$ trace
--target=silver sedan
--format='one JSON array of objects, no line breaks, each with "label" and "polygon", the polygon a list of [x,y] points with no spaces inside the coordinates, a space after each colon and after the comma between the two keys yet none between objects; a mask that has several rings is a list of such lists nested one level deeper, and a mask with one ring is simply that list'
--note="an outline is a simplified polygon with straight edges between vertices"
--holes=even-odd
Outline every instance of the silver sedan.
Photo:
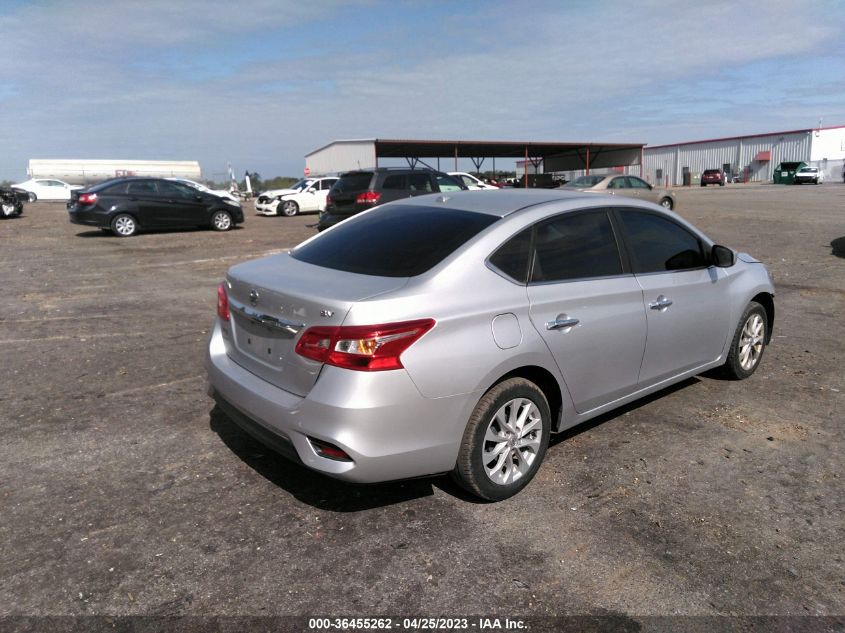
[{"label": "silver sedan", "polygon": [[502,500],[520,491],[539,470],[551,435],[716,366],[733,379],[747,378],[756,370],[772,334],[775,289],[765,267],[751,256],[714,243],[683,219],[659,206],[635,200],[556,190],[438,193],[384,205],[353,217],[285,253],[233,266],[218,290],[217,317],[207,351],[208,390],[222,410],[246,431],[303,465],[339,479],[366,483],[449,472],[465,488],[486,500]]}]

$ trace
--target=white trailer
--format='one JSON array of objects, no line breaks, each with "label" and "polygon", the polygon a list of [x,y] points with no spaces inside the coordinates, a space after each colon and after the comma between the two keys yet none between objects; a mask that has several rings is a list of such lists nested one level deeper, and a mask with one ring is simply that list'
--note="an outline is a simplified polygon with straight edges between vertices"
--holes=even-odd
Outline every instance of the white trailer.
[{"label": "white trailer", "polygon": [[30,159],[27,172],[31,179],[55,178],[72,184],[87,185],[113,178],[125,176],[175,177],[198,181],[202,179],[201,167],[197,161],[159,161],[137,160],[41,159]]}]

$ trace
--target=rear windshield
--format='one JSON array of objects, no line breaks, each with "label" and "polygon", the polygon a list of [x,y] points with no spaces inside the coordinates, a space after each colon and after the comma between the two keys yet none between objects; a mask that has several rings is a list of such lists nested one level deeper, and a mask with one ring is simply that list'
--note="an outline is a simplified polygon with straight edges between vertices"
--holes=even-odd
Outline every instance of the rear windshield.
[{"label": "rear windshield", "polygon": [[332,190],[339,193],[343,192],[360,191],[365,190],[369,187],[373,174],[372,172],[354,172],[343,174],[340,178],[332,187]]},{"label": "rear windshield", "polygon": [[389,277],[412,277],[428,271],[481,231],[499,219],[493,215],[449,209],[403,205],[387,205],[347,221],[291,252],[295,259],[322,267],[367,275]]},{"label": "rear windshield", "polygon": [[720,170],[712,169],[708,169],[710,170],[705,170],[704,173],[706,175],[718,174],[721,173]]}]

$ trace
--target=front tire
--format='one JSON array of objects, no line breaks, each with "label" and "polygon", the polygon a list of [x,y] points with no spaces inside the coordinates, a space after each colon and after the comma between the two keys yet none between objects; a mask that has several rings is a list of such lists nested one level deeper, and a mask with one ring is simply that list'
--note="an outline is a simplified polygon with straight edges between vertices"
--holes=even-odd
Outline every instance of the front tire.
[{"label": "front tire", "polygon": [[723,368],[723,372],[727,377],[737,380],[741,380],[749,377],[755,372],[761,361],[768,339],[768,320],[766,312],[762,305],[751,301],[741,317],[731,345],[727,359]]},{"label": "front tire", "polygon": [[662,199],[661,198],[660,205],[667,209],[672,210],[673,208],[673,203],[671,199],[672,198],[666,197]]},{"label": "front tire", "polygon": [[33,192],[28,192],[28,202],[32,203],[36,202],[38,198],[36,194]]},{"label": "front tire", "polygon": [[545,455],[551,430],[551,415],[547,400],[541,389],[530,381],[520,378],[511,378],[494,386],[480,399],[466,426],[456,465],[451,475],[462,488],[486,500],[497,501],[511,497],[523,489],[535,475]]},{"label": "front tire", "polygon": [[129,237],[135,235],[138,229],[137,223],[134,217],[128,214],[122,213],[114,217],[111,223],[111,232],[118,237]]},{"label": "front tire", "polygon": [[231,229],[233,225],[232,216],[226,211],[221,210],[214,213],[211,220],[211,227],[217,231],[227,231]]},{"label": "front tire", "polygon": [[287,217],[293,217],[299,214],[300,209],[298,205],[295,201],[289,200],[287,201],[279,202],[281,209],[281,214]]}]

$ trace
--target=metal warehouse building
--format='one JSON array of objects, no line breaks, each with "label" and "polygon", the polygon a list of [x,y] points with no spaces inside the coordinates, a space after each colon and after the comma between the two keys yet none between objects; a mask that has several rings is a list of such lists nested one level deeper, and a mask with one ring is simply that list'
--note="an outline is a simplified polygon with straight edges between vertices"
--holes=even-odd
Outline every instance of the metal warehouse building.
[{"label": "metal warehouse building", "polygon": [[781,162],[800,161],[822,169],[826,180],[841,180],[843,176],[843,162],[845,158],[845,126],[835,126],[696,141],[667,145],[645,146],[643,161],[643,176],[652,183],[666,186],[690,184],[697,175],[707,169],[721,169],[727,173],[729,178],[737,175],[741,181],[768,181],[773,179],[774,171]]}]

